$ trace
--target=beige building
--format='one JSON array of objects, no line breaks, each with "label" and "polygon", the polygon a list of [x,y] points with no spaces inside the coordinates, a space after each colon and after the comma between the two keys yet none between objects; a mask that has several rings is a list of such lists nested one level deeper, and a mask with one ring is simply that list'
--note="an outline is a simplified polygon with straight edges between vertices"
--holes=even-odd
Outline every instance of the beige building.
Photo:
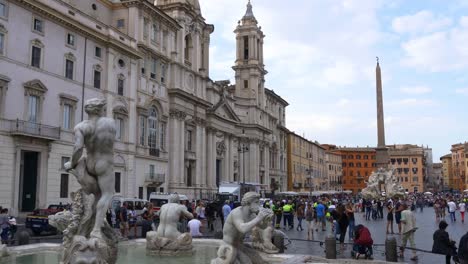
[{"label": "beige building", "polygon": [[443,185],[443,190],[447,190],[455,187],[453,179],[452,166],[452,154],[448,154],[446,155],[445,155],[440,158],[442,165]]},{"label": "beige building", "polygon": [[406,191],[411,192],[424,192],[424,180],[426,176],[426,163],[425,148],[409,144],[401,144],[397,145],[391,145],[387,146],[390,159],[390,164],[395,171],[394,172],[398,180]]},{"label": "beige building", "polygon": [[462,190],[468,189],[468,184],[466,174],[468,170],[468,143],[466,142],[464,143],[460,143],[452,145],[451,150],[452,160],[452,164],[453,182],[454,180],[453,188],[457,190],[464,191]]},{"label": "beige building", "polygon": [[327,165],[326,163],[325,148],[321,146],[318,142],[313,142],[298,135],[291,131],[288,135],[288,149],[287,153],[288,169],[288,191],[292,191],[306,193],[310,193],[314,191],[321,191],[328,190]]},{"label": "beige building", "polygon": [[342,157],[340,154],[331,152],[332,151],[326,151],[325,157],[327,170],[327,189],[330,190],[339,191],[343,191],[342,178]]},{"label": "beige building", "polygon": [[434,182],[434,186],[432,191],[436,192],[444,190],[444,183],[443,168],[443,164],[441,163],[433,163],[433,170]]},{"label": "beige building", "polygon": [[83,112],[83,101],[98,96],[107,99],[107,115],[116,119],[117,134],[114,159],[115,167],[116,193],[128,197],[148,197],[151,192],[180,192],[191,198],[212,198],[221,182],[249,182],[268,193],[273,181],[279,190],[286,190],[286,148],[285,109],[288,103],[271,90],[265,89],[265,76],[267,72],[263,63],[263,34],[249,3],[246,12],[235,29],[237,57],[233,67],[237,82],[232,85],[225,81],[212,81],[209,76],[209,57],[210,35],[214,30],[214,26],[205,22],[197,0],[175,0],[155,1],[133,0],[68,0],[8,1],[0,0],[0,18],[0,143],[0,158],[6,162],[0,163],[0,206],[11,208],[13,213],[28,211],[54,203],[69,201],[69,192],[78,188],[76,180],[63,170],[62,164],[69,159],[72,151],[74,125],[87,117]]}]

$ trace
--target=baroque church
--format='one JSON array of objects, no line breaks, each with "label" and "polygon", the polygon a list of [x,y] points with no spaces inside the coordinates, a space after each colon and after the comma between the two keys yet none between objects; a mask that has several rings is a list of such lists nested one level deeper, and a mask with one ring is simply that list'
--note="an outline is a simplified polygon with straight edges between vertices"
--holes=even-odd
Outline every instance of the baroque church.
[{"label": "baroque church", "polygon": [[252,4],[248,1],[245,13],[233,29],[236,40],[236,58],[232,65],[236,82],[210,79],[209,54],[210,37],[216,27],[205,22],[198,0],[45,0],[37,1],[15,0],[8,1],[0,0],[0,62],[0,169],[0,206],[11,208],[13,213],[25,212],[54,203],[69,203],[69,193],[79,188],[76,180],[63,169],[63,163],[69,160],[73,149],[73,127],[87,117],[83,110],[83,102],[89,98],[100,97],[107,99],[107,116],[115,118],[117,131],[114,157],[115,189],[117,195],[147,199],[151,192],[176,192],[187,195],[191,199],[213,199],[221,182],[251,183],[261,192],[285,191],[287,187],[285,111],[288,103],[273,91],[265,87],[266,72],[263,50],[265,36],[254,15]]}]

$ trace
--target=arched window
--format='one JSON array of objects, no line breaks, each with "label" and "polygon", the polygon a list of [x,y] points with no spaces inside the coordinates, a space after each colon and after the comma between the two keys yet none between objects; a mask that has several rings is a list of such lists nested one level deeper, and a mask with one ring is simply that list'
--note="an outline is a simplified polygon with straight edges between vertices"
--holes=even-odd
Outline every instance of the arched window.
[{"label": "arched window", "polygon": [[185,45],[184,50],[185,62],[190,64],[191,62],[191,57],[192,47],[192,39],[189,33],[186,37],[185,35]]},{"label": "arched window", "polygon": [[150,155],[157,156],[159,156],[158,145],[157,146],[158,132],[158,114],[157,110],[154,106],[152,107],[151,107],[149,111],[148,124],[148,143],[150,150]]}]

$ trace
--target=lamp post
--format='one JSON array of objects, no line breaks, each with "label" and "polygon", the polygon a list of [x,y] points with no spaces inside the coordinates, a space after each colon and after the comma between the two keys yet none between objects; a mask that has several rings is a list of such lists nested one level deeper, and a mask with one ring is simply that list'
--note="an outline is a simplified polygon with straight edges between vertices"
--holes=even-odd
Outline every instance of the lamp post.
[{"label": "lamp post", "polygon": [[243,184],[245,184],[245,166],[246,168],[245,161],[245,153],[249,151],[248,145],[247,147],[245,144],[246,143],[241,143],[243,144],[239,144],[238,151],[240,153],[242,153],[243,165]]}]

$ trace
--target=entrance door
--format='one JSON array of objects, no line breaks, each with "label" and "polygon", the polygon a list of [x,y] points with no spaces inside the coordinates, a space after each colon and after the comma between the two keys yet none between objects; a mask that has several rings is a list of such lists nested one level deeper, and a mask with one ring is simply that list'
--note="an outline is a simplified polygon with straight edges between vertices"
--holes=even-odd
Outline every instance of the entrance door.
[{"label": "entrance door", "polygon": [[37,190],[39,154],[38,152],[22,151],[22,168],[20,178],[20,187],[21,191],[20,193],[21,207],[21,211],[29,212],[34,210],[36,205],[36,196]]}]

